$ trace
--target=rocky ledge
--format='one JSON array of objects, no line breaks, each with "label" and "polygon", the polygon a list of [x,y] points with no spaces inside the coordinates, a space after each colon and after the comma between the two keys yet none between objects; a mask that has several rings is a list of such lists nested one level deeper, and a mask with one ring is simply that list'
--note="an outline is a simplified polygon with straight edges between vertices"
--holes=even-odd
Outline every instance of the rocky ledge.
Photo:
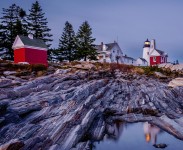
[{"label": "rocky ledge", "polygon": [[0,142],[0,150],[10,149],[17,150],[41,149],[46,150],[81,150],[88,149],[91,145],[93,141],[101,140],[105,134],[113,134],[114,130],[112,124],[116,120],[128,122],[142,122],[147,121],[152,124],[156,125],[173,135],[177,138],[183,140],[183,86],[179,86],[169,87],[167,82],[161,82],[159,78],[149,78],[144,75],[130,74],[117,70],[113,74],[108,70],[94,71],[81,69],[74,71],[70,68],[68,69],[61,69],[52,74],[36,78],[30,81],[16,78],[1,78],[0,81]]}]

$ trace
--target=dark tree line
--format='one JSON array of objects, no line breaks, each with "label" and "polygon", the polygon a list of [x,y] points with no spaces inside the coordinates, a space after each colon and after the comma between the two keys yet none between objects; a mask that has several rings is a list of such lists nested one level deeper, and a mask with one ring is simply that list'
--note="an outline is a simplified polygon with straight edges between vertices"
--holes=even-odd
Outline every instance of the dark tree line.
[{"label": "dark tree line", "polygon": [[9,8],[2,8],[2,16],[0,19],[0,55],[2,55],[1,51],[4,51],[3,55],[6,59],[13,60],[13,51],[12,46],[15,39],[17,35],[21,35],[28,36],[26,35],[31,34],[36,38],[42,39],[45,42],[49,49],[48,52],[48,59],[51,60],[63,61],[64,60],[71,61],[84,59],[82,60],[86,61],[87,59],[91,60],[95,60],[97,55],[95,47],[93,43],[96,39],[92,37],[92,29],[86,20],[79,28],[78,33],[75,33],[72,25],[67,21],[63,30],[63,32],[59,41],[59,45],[57,49],[50,49],[51,44],[52,40],[52,34],[50,34],[51,29],[47,25],[47,18],[45,18],[45,13],[43,13],[42,8],[37,0],[32,6],[28,13],[24,9],[20,7],[13,3]]},{"label": "dark tree line", "polygon": [[83,22],[84,23],[80,26],[78,31],[76,35],[71,24],[67,21],[66,21],[65,25],[64,30],[61,37],[59,41],[59,46],[57,55],[59,56],[59,60],[69,60],[67,61],[79,60],[83,59],[85,62],[87,59],[92,60],[96,60],[97,53],[95,47],[93,43],[95,40],[96,39],[92,38],[92,30],[90,26],[87,21]]},{"label": "dark tree line", "polygon": [[13,42],[14,42],[16,35],[20,33],[23,34],[24,30],[22,21],[24,17],[23,14],[21,17],[20,12],[24,10],[20,8],[20,7],[15,4],[13,4],[7,9],[3,8],[3,14],[2,12],[3,17],[1,18],[0,35],[1,43],[1,47],[6,48],[7,51],[6,54],[12,61],[13,57],[13,51],[11,47]]},{"label": "dark tree line", "polygon": [[48,28],[47,23],[48,23],[46,18],[44,17],[45,13],[43,13],[40,5],[38,1],[37,0],[34,4],[33,2],[31,9],[29,10],[29,14],[26,14],[26,11],[22,8],[16,5],[17,4],[13,4],[8,8],[3,8],[2,11],[2,16],[0,19],[0,51],[6,51],[4,54],[5,58],[12,60],[13,60],[13,52],[12,45],[17,35],[23,35],[27,36],[28,34],[32,34],[34,37],[42,39],[46,42],[47,46],[50,47],[50,42],[52,41],[51,36],[53,36],[49,33],[51,29]]}]

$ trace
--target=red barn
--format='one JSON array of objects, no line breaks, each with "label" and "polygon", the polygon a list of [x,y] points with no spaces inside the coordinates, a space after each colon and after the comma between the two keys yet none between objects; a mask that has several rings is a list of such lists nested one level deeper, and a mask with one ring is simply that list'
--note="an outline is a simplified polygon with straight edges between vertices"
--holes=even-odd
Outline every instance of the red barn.
[{"label": "red barn", "polygon": [[39,39],[33,38],[33,36],[29,35],[28,37],[24,36],[18,35],[17,36],[14,42],[12,47],[14,51],[14,62],[17,63],[22,63],[37,64],[43,64],[47,66],[48,65],[47,58],[47,51],[48,49],[46,45],[43,40]]}]

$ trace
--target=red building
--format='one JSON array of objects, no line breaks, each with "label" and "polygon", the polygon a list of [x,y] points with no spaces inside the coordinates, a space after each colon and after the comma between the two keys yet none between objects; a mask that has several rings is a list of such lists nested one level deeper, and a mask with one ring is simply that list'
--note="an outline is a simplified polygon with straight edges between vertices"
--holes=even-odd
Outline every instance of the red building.
[{"label": "red building", "polygon": [[150,64],[151,66],[164,63],[167,63],[167,55],[163,53],[165,52],[158,50],[153,50],[156,52],[153,52],[157,54],[156,55],[152,55],[151,53],[150,60]]},{"label": "red building", "polygon": [[47,58],[47,51],[48,49],[46,45],[43,40],[39,39],[33,38],[33,36],[29,35],[28,37],[19,35],[18,34],[14,42],[12,47],[14,51],[14,63],[21,63],[38,64],[43,64],[47,66],[48,65]]}]

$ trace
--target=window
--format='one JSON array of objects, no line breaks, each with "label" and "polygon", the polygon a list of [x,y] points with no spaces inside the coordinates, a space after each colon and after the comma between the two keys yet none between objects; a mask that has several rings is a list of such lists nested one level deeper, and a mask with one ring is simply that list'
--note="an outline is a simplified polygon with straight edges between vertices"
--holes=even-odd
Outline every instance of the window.
[{"label": "window", "polygon": [[153,57],[153,62],[156,62],[156,57]]},{"label": "window", "polygon": [[161,57],[161,61],[163,64],[164,60],[164,57]]}]

